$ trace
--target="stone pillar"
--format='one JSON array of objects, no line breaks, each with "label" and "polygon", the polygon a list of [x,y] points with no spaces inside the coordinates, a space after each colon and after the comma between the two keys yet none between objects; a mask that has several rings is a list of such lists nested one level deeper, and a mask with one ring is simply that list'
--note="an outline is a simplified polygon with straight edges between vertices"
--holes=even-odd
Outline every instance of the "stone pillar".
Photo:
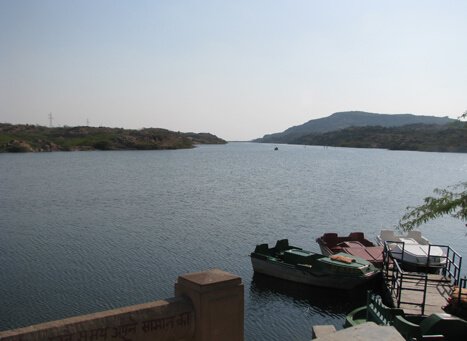
[{"label": "stone pillar", "polygon": [[240,277],[217,269],[207,271],[196,273],[192,273],[180,276],[175,286],[175,296],[187,296],[191,301],[194,307],[195,313],[195,341],[243,341],[244,335],[244,289]]}]

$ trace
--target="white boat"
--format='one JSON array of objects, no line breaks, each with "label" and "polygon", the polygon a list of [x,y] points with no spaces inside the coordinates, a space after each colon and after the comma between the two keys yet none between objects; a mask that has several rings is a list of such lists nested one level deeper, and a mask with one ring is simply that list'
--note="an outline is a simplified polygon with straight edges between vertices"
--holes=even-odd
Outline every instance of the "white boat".
[{"label": "white boat", "polygon": [[382,230],[376,238],[378,244],[383,246],[386,243],[393,258],[399,261],[401,265],[411,268],[408,270],[426,268],[438,269],[444,267],[446,263],[447,257],[446,251],[440,246],[430,244],[429,240],[423,237],[420,231],[410,231],[405,235],[395,235],[394,230]]}]

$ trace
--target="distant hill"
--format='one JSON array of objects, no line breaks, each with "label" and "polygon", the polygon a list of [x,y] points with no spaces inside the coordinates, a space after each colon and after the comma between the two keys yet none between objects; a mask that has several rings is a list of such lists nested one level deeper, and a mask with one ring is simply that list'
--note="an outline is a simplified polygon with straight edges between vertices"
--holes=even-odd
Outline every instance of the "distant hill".
[{"label": "distant hill", "polygon": [[320,134],[309,134],[290,141],[291,144],[317,145],[341,147],[366,148],[377,148],[395,150],[429,151],[434,152],[467,152],[467,125],[459,123],[460,124],[438,125],[417,124],[395,127],[369,126],[363,127],[352,127]]},{"label": "distant hill", "polygon": [[421,116],[410,114],[382,114],[359,111],[350,111],[348,112],[338,112],[324,118],[311,120],[301,125],[289,128],[282,132],[273,134],[265,135],[261,138],[254,140],[255,142],[272,143],[291,143],[304,136],[311,134],[320,134],[339,130],[352,127],[378,126],[383,127],[396,127],[415,124],[443,125],[456,122],[456,120],[445,117]]},{"label": "distant hill", "polygon": [[225,144],[226,141],[208,133],[181,133],[158,128],[148,128],[137,130],[101,127],[63,127],[51,128],[33,125],[14,125],[0,122],[0,152],[28,152],[61,151],[104,150],[147,150],[170,149],[191,148],[196,144]]}]

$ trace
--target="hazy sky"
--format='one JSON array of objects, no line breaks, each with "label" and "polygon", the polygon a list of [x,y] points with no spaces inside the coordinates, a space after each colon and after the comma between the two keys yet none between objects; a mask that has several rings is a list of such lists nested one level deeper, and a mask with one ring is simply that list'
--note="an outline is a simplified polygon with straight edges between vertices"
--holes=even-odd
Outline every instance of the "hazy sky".
[{"label": "hazy sky", "polygon": [[467,1],[431,0],[407,1],[346,0],[262,1],[208,1],[66,0],[46,1],[0,0],[0,122],[48,125],[51,111],[56,126],[90,125],[128,128],[159,127],[177,131],[210,132],[228,140],[252,139],[340,111],[357,110],[385,113],[409,113],[456,117],[467,109]]}]

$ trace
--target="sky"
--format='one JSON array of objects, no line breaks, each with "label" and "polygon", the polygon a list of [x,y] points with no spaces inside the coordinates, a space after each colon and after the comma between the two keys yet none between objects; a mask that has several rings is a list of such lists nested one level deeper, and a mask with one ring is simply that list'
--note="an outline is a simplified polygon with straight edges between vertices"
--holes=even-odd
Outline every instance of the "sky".
[{"label": "sky", "polygon": [[102,0],[0,0],[0,122],[48,125],[51,113],[53,126],[70,126],[85,125],[130,128],[156,127],[185,132],[209,132],[227,140],[250,140],[341,111],[358,110],[381,113],[410,113],[458,118],[467,108],[467,1],[395,0],[287,0],[184,1]]}]

